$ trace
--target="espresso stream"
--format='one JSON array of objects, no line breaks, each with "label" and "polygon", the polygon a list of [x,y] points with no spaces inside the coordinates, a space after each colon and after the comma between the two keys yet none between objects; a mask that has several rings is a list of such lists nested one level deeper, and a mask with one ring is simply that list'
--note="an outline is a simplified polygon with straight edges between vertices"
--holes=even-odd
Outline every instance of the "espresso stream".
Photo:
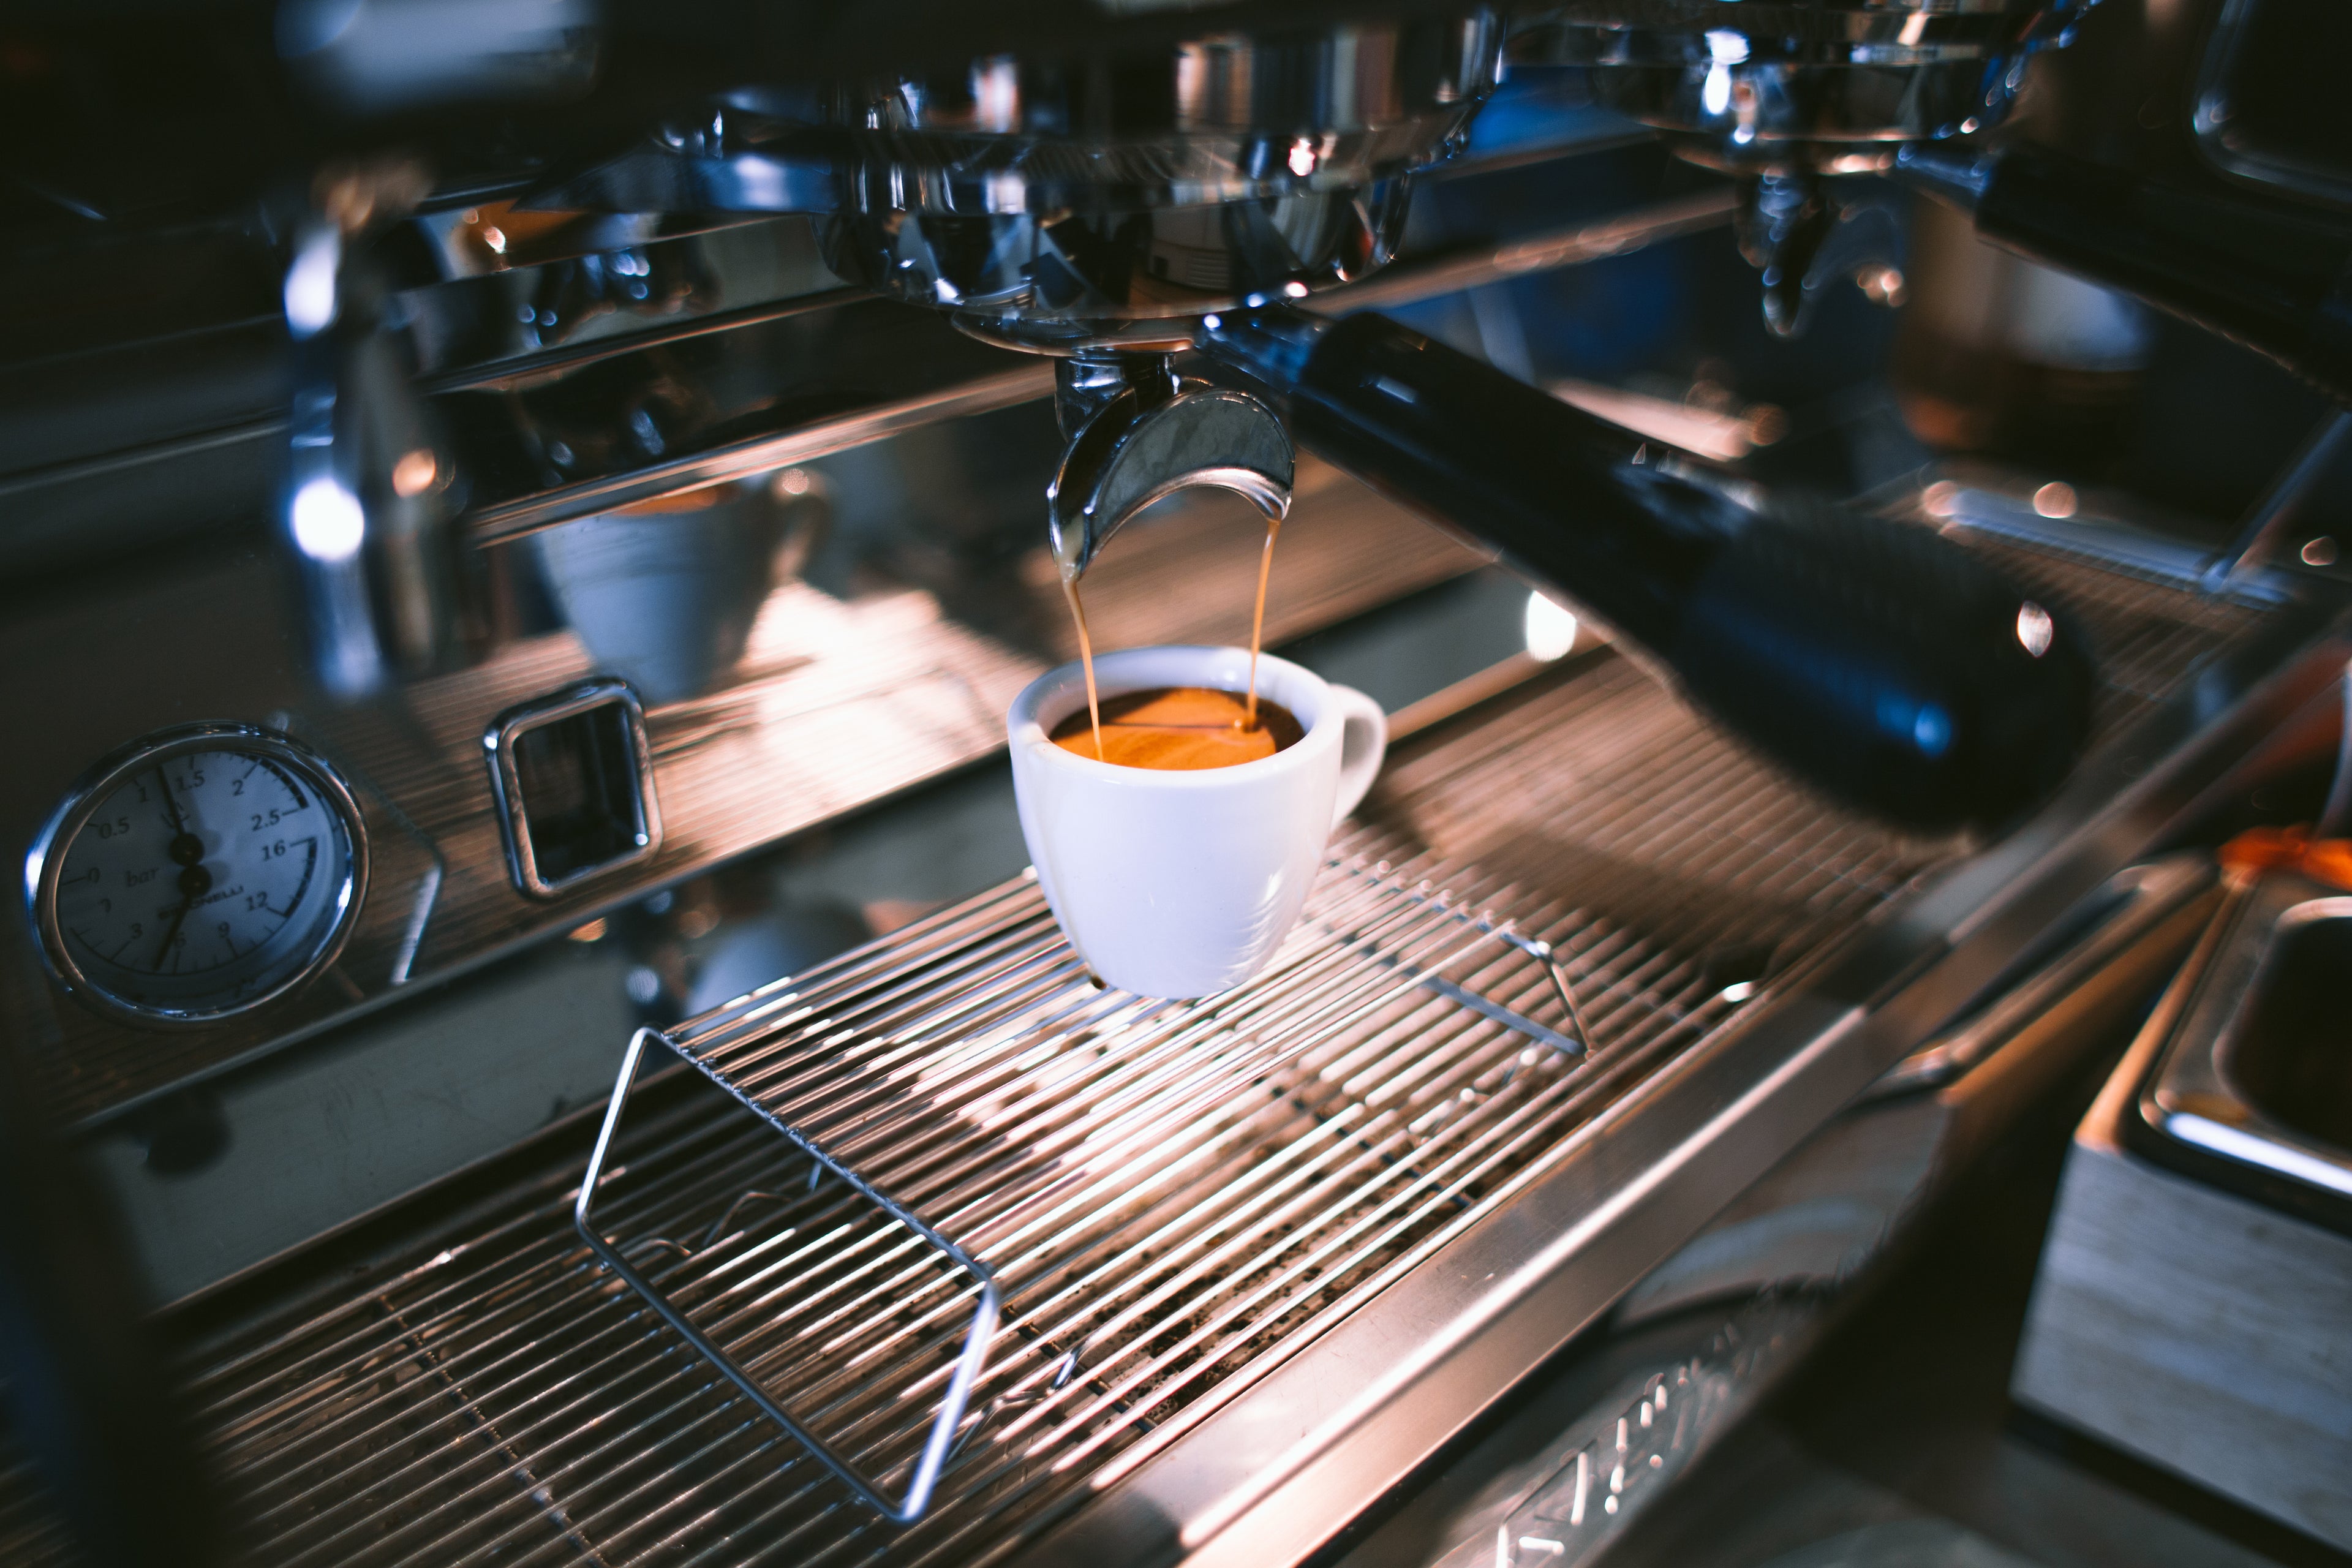
[{"label": "espresso stream", "polygon": [[1107,707],[1098,697],[1088,631],[1075,573],[1066,568],[1061,583],[1076,624],[1087,698],[1085,725],[1075,712],[1056,725],[1049,738],[1073,752],[1121,765],[1177,771],[1227,766],[1273,754],[1301,738],[1304,729],[1288,710],[1257,695],[1257,673],[1272,555],[1281,520],[1268,521],[1256,585],[1246,700],[1236,700],[1232,693],[1202,688],[1160,688],[1114,698]]}]

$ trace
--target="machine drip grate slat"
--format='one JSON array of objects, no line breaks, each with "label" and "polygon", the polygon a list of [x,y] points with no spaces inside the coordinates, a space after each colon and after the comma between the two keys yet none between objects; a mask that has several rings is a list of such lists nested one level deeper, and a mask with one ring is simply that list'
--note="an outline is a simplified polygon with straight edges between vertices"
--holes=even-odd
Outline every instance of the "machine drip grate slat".
[{"label": "machine drip grate slat", "polygon": [[[1605,1110],[1800,973],[1882,904],[1967,847],[1892,835],[1794,791],[1620,658],[1577,658],[1457,724],[1401,746],[1269,973],[1205,1004],[1162,1005],[1095,988],[1061,941],[1034,884],[1017,880],[670,1032],[703,1070],[662,1073],[638,1087],[593,1196],[595,1219],[622,1258],[860,1472],[904,1487],[971,1324],[976,1279],[892,1213],[894,1207],[986,1268],[1002,1300],[979,1373],[943,1444],[936,1497],[914,1524],[887,1523],[724,1379],[573,1233],[581,1145],[552,1142],[530,1171],[450,1220],[424,1219],[393,1262],[354,1284],[311,1275],[182,1348],[183,1394],[236,1524],[238,1560],[274,1564],[975,1563],[998,1559],[1196,1424],[1479,1218]],[[2258,611],[2137,582],[2063,555],[2000,544],[2004,563],[2078,612],[2114,655],[2099,726],[2109,736],[2260,617]],[[0,1557],[31,1563],[69,1559],[26,1470],[0,1472]]]}]

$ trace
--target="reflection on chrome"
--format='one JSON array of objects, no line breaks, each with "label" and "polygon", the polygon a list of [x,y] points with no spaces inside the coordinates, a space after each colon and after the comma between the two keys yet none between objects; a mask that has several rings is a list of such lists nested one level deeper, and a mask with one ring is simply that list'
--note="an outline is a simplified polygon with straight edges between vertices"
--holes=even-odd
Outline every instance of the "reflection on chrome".
[{"label": "reflection on chrome", "polygon": [[1524,614],[1524,632],[1526,650],[1532,658],[1549,662],[1561,658],[1573,650],[1578,634],[1578,621],[1573,613],[1539,592],[1530,593]]},{"label": "reflection on chrome", "polygon": [[2016,621],[2016,638],[2029,654],[2037,658],[2043,657],[2052,646],[2054,635],[2054,622],[2049,612],[2038,604],[2028,601],[2021,605]]},{"label": "reflection on chrome", "polygon": [[2062,481],[2053,481],[2041,486],[2033,492],[2032,504],[2036,512],[2046,518],[2062,519],[2074,516],[2078,507],[2078,495],[2072,486]]},{"label": "reflection on chrome", "polygon": [[297,545],[311,559],[330,563],[346,561],[357,552],[364,540],[364,516],[357,499],[335,478],[321,476],[305,482],[294,496],[290,510],[290,528]]}]

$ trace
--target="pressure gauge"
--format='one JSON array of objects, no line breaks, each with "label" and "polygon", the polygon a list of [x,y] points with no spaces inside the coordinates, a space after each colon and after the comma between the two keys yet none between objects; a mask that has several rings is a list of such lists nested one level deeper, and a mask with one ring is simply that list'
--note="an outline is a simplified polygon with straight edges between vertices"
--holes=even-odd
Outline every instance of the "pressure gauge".
[{"label": "pressure gauge", "polygon": [[333,962],[365,892],[365,839],[351,792],[328,763],[285,734],[241,725],[203,724],[164,731],[133,743],[100,763],[58,805],[26,860],[26,891],[44,960],[61,984],[100,1011],[146,1024],[196,1024],[246,1013],[290,994]]}]

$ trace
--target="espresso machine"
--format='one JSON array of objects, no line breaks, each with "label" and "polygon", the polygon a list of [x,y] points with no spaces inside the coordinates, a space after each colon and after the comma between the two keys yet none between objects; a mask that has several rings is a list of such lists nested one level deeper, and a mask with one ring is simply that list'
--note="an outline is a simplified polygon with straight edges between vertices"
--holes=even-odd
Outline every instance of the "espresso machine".
[{"label": "espresso machine", "polygon": [[[9,1562],[1596,1563],[1792,1364],[1911,1214],[2136,1006],[2213,897],[2211,878],[2157,855],[2334,698],[2351,606],[2319,505],[2344,424],[2329,408],[2212,539],[2131,489],[1933,454],[1857,408],[1904,293],[1906,202],[1948,203],[1994,240],[2224,336],[2344,398],[2342,155],[2282,83],[2277,33],[2333,25],[2273,0],[2219,5],[2180,74],[2194,167],[2147,172],[2002,133],[2013,105],[2116,0],[1570,0],[1564,5],[636,5],[628,0],[194,0],[0,19],[8,183],[0,189],[0,643],[28,746],[0,795],[26,869],[0,974],[6,1050],[0,1552]],[[1075,651],[1062,590],[1083,592],[1098,646],[1238,640],[1265,526],[1281,523],[1266,637],[1391,709],[1389,766],[1265,977],[1181,1005],[1103,989],[1059,937],[1012,829],[1002,717],[1014,691]],[[1772,365],[1784,402],[1738,394],[1734,362]]]}]

